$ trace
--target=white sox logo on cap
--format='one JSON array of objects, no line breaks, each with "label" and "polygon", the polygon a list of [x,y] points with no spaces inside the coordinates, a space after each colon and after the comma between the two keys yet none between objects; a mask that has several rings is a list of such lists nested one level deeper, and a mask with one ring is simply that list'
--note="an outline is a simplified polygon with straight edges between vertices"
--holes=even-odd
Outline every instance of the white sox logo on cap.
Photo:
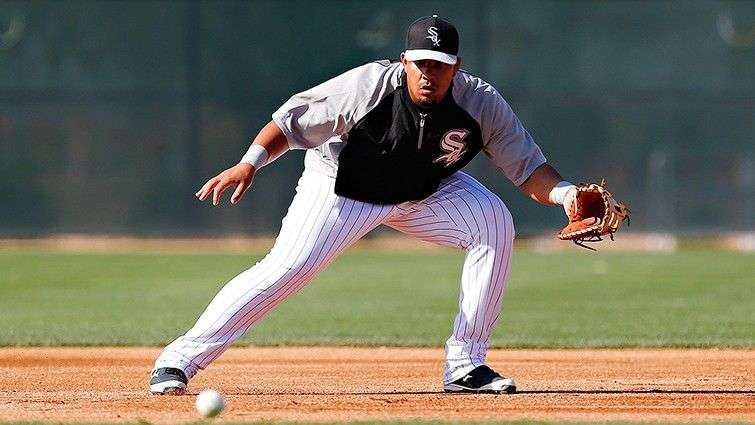
[{"label": "white sox logo on cap", "polygon": [[437,27],[432,26],[428,28],[427,32],[429,35],[425,38],[431,40],[434,46],[440,46],[440,40]]},{"label": "white sox logo on cap", "polygon": [[447,167],[460,160],[466,151],[465,137],[469,134],[469,131],[465,129],[451,129],[442,136],[440,148],[446,153],[432,161],[436,163],[442,162],[446,168]]},{"label": "white sox logo on cap", "polygon": [[436,15],[419,19],[411,24],[407,32],[406,49],[404,52],[404,58],[409,61],[430,60],[438,61],[446,64],[453,65],[458,62],[459,39],[457,30],[451,23],[440,18]]}]

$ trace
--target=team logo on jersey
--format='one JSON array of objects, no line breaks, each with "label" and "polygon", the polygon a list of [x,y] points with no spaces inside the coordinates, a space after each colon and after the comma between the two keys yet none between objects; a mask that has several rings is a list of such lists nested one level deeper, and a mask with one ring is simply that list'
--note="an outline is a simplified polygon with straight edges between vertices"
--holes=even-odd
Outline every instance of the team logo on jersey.
[{"label": "team logo on jersey", "polygon": [[432,26],[430,27],[429,27],[427,31],[429,35],[424,38],[429,39],[432,41],[432,42],[434,46],[440,46],[440,40],[437,27]]},{"label": "team logo on jersey", "polygon": [[435,163],[443,163],[445,167],[447,167],[459,161],[463,155],[467,152],[466,142],[464,140],[469,133],[469,131],[465,129],[453,129],[446,132],[441,139],[440,149],[446,153],[432,161]]}]

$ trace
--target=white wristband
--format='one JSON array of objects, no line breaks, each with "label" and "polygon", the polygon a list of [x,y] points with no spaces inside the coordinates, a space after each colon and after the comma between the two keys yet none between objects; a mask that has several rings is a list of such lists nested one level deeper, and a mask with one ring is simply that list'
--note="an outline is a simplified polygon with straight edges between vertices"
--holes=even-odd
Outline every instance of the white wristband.
[{"label": "white wristband", "polygon": [[240,161],[240,163],[244,163],[252,165],[254,167],[255,171],[260,169],[266,164],[269,157],[269,153],[265,148],[258,144],[252,144],[247,151]]},{"label": "white wristband", "polygon": [[568,191],[572,188],[576,187],[575,185],[567,181],[561,181],[553,187],[549,194],[549,201],[555,204],[563,205]]}]

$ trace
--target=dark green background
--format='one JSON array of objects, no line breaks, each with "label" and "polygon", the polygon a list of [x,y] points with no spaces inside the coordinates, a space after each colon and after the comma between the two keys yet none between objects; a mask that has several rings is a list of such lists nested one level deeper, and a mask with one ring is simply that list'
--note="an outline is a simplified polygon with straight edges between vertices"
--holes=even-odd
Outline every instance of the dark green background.
[{"label": "dark green background", "polygon": [[[290,200],[301,165],[301,153],[292,154],[262,172],[241,208],[212,211],[191,197],[204,179],[238,160],[254,134],[290,95],[371,59],[396,58],[403,47],[404,30],[414,18],[438,12],[458,24],[464,68],[496,84],[562,174],[575,181],[608,179],[610,186],[633,207],[635,228],[684,232],[754,229],[755,146],[755,3],[748,1],[514,1],[374,1],[2,1],[0,12],[0,235],[34,235],[59,232],[162,234],[274,233]],[[512,209],[521,234],[553,228],[563,221],[559,210],[542,208],[524,198],[482,157],[468,169],[500,193]]]}]

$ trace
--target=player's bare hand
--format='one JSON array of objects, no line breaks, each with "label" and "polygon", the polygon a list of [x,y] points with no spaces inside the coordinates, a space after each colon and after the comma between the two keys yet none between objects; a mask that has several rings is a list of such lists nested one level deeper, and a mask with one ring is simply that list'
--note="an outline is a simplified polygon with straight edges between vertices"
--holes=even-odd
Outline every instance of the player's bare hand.
[{"label": "player's bare hand", "polygon": [[252,165],[244,163],[240,163],[228,169],[207,181],[195,195],[201,201],[206,200],[211,193],[212,195],[212,202],[214,206],[219,204],[223,191],[230,187],[236,186],[230,200],[232,204],[238,203],[252,183],[255,171]]}]

